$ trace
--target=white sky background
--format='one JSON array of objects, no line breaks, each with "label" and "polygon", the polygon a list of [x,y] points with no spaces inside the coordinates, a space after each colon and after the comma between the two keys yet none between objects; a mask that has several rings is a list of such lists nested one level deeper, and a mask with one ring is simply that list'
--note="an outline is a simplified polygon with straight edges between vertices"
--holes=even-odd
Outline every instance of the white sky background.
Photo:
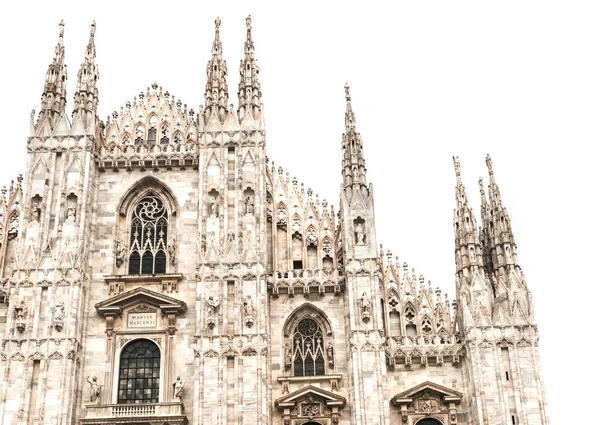
[{"label": "white sky background", "polygon": [[345,103],[343,85],[349,82],[358,131],[362,134],[369,181],[374,183],[378,242],[454,298],[454,239],[452,223],[455,183],[452,155],[458,153],[471,207],[479,214],[478,176],[483,176],[487,186],[486,152],[491,154],[503,201],[510,214],[524,272],[533,295],[541,336],[540,346],[551,420],[555,424],[589,421],[589,409],[576,409],[570,395],[592,392],[592,382],[599,378],[592,348],[598,344],[590,305],[599,299],[598,278],[591,267],[599,262],[598,178],[595,173],[600,107],[600,5],[590,2],[417,2],[390,7],[373,1],[359,8],[346,2],[336,7],[325,1],[289,6],[279,2],[261,6],[247,2],[217,2],[221,7],[199,3],[105,2],[51,2],[15,2],[3,8],[0,30],[2,100],[0,104],[1,151],[0,186],[25,171],[30,109],[39,110],[44,77],[56,43],[60,18],[65,20],[65,44],[69,78],[67,111],[71,112],[77,70],[82,61],[92,19],[97,21],[96,43],[99,68],[100,117],[104,119],[155,81],[195,110],[204,102],[205,68],[210,55],[216,15],[222,19],[221,37],[228,66],[230,102],[237,105],[238,70],[245,38],[245,17],[252,13],[255,54],[259,61],[267,127],[267,155],[323,198],[338,205]]}]

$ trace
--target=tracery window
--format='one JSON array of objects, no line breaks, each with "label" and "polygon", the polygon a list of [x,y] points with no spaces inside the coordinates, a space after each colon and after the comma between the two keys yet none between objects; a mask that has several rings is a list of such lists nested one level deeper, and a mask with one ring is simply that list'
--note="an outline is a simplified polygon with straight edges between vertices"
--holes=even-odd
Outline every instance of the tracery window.
[{"label": "tracery window", "polygon": [[129,269],[129,274],[158,274],[166,272],[167,256],[166,257],[168,234],[168,213],[161,198],[156,195],[148,195],[141,199],[133,211],[131,222]]},{"label": "tracery window", "polygon": [[293,358],[294,376],[312,376],[325,375],[325,362],[323,336],[323,331],[315,320],[308,318],[304,318],[298,322],[293,335]]},{"label": "tracery window", "polygon": [[120,362],[118,393],[118,404],[151,403],[158,403],[159,399],[160,369],[160,351],[158,346],[150,340],[144,339],[140,339],[134,341],[126,346],[121,353]]}]

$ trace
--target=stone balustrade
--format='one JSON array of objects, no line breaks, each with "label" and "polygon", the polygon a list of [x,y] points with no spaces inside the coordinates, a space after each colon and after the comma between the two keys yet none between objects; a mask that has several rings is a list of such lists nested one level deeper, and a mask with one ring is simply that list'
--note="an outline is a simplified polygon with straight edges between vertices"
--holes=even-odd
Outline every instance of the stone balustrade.
[{"label": "stone balustrade", "polygon": [[184,408],[182,402],[174,402],[139,404],[116,404],[94,405],[89,404],[85,406],[87,414],[85,418],[81,420],[81,424],[96,424],[123,423],[121,418],[128,418],[127,423],[136,423],[140,421],[144,423],[149,423],[148,421],[162,420],[161,424],[168,420],[168,424],[187,424],[188,420],[183,414]]}]

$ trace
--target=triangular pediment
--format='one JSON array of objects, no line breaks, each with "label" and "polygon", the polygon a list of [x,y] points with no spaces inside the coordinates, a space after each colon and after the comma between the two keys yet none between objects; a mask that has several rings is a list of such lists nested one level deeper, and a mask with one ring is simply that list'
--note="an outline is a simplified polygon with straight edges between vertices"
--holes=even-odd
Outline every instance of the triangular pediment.
[{"label": "triangular pediment", "polygon": [[294,407],[297,402],[309,396],[323,400],[328,407],[343,407],[346,402],[345,398],[334,393],[312,385],[309,385],[275,400],[275,406],[280,409]]},{"label": "triangular pediment", "polygon": [[445,402],[451,401],[457,403],[462,399],[462,393],[456,391],[430,381],[426,381],[418,385],[396,395],[392,398],[392,402],[396,405],[412,403],[413,399],[418,397],[421,394],[427,392],[427,393],[436,395]]},{"label": "triangular pediment", "polygon": [[99,314],[106,316],[120,316],[124,309],[132,305],[141,303],[159,308],[164,314],[174,314],[178,315],[184,313],[187,309],[186,303],[175,298],[148,289],[140,287],[123,293],[96,304],[95,307]]}]

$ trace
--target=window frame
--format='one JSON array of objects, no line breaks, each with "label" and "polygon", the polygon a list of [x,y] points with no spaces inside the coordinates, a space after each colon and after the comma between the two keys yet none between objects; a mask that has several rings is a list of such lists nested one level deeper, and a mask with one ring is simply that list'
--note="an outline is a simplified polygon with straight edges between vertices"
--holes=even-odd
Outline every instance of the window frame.
[{"label": "window frame", "polygon": [[158,347],[160,355],[160,364],[158,402],[141,403],[144,404],[151,404],[162,403],[169,401],[165,393],[165,383],[168,375],[165,345],[168,337],[165,333],[158,332],[146,333],[141,333],[134,335],[119,332],[116,342],[117,342],[113,356],[114,360],[112,370],[113,368],[112,393],[110,399],[112,404],[126,405],[133,404],[141,404],[139,403],[119,403],[119,386],[122,354],[126,347],[140,340],[147,340],[153,343]]},{"label": "window frame", "polygon": [[[119,373],[117,377],[117,404],[148,404],[159,403],[160,397],[160,392],[161,376],[162,369],[161,365],[162,357],[160,346],[150,339],[146,338],[137,338],[124,344],[119,356]],[[149,378],[145,376],[142,378],[132,377],[123,376],[124,369],[123,366],[123,357],[131,347],[142,343],[146,343],[151,347],[153,346],[158,356],[147,358],[146,357],[144,362],[158,358],[158,366],[150,366],[150,369],[154,369],[158,368],[158,376]],[[139,379],[145,380],[147,379],[158,380],[158,385],[156,388],[156,396],[152,397],[148,400],[134,398],[130,399],[126,396],[123,398],[120,397],[121,385],[121,381],[124,380],[127,382],[131,381],[136,381]],[[140,367],[137,364],[135,368],[127,367],[126,371],[133,370],[139,370]],[[148,366],[142,365],[141,369],[146,370]],[[150,390],[154,391],[154,385],[151,384]],[[144,385],[143,389],[146,389]],[[138,348],[133,348],[134,350]]]},{"label": "window frame", "polygon": [[[157,275],[169,273],[169,265],[170,261],[168,251],[169,238],[172,237],[173,227],[171,223],[173,215],[170,210],[168,201],[156,191],[152,190],[148,190],[136,198],[128,212],[126,226],[127,256],[126,267],[127,275]],[[156,261],[159,248],[158,242],[153,245],[155,252],[152,257],[152,273],[144,273],[144,259],[146,252],[144,248],[145,244],[143,230],[140,238],[139,257],[139,269],[140,273],[130,273],[132,255],[135,253],[132,248],[134,241],[134,230],[133,226],[134,220],[138,220],[137,213],[138,207],[144,200],[152,197],[156,198],[162,203],[163,215],[157,218],[154,225],[155,239],[159,238],[158,237],[159,226],[158,222],[163,219],[166,220],[166,234],[163,240],[163,249],[165,265],[164,271],[156,273]]]}]

